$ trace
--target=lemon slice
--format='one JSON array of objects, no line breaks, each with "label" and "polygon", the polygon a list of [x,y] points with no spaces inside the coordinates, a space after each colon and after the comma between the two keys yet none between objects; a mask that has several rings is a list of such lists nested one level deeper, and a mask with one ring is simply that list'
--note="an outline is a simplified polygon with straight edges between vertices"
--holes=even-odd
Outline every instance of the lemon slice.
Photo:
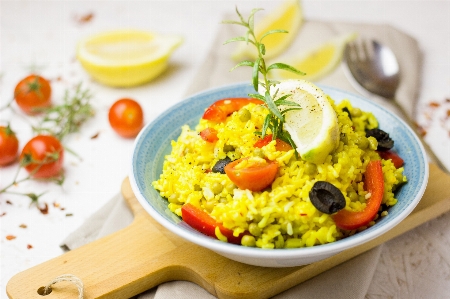
[{"label": "lemon slice", "polygon": [[[263,40],[266,50],[265,60],[278,56],[280,54],[289,46],[296,36],[303,22],[303,15],[301,6],[299,0],[286,0],[275,10],[271,14],[267,15],[259,22],[255,26],[255,34],[258,41],[264,33],[270,30],[281,29],[287,30],[290,33],[277,33],[266,36]],[[256,50],[252,44],[247,44],[244,42],[240,42],[236,50],[232,55],[233,60],[251,59],[255,59],[258,55]]]},{"label": "lemon slice", "polygon": [[317,80],[323,77],[332,71],[341,61],[346,44],[356,38],[357,33],[348,33],[333,38],[317,47],[298,54],[291,57],[286,57],[283,61],[288,64],[307,74],[303,76],[295,74],[284,70],[274,70],[272,74],[274,78],[281,79],[290,79],[299,78],[311,81]]},{"label": "lemon slice", "polygon": [[118,30],[99,34],[91,36],[79,42],[77,50],[77,57],[87,72],[96,80],[106,85],[120,87],[128,87],[142,84],[150,81],[159,75],[167,68],[169,56],[182,42],[182,38],[179,36],[159,35],[151,32],[135,30]]},{"label": "lemon slice", "polygon": [[328,155],[338,146],[339,140],[339,127],[336,114],[332,106],[324,92],[318,87],[309,81],[301,80],[285,80],[273,87],[274,91],[278,88],[277,98],[287,94],[292,94],[287,100],[297,102],[302,109],[290,111],[285,114],[285,119],[284,128],[290,135],[297,148],[297,150],[303,160],[317,164],[323,163]]}]

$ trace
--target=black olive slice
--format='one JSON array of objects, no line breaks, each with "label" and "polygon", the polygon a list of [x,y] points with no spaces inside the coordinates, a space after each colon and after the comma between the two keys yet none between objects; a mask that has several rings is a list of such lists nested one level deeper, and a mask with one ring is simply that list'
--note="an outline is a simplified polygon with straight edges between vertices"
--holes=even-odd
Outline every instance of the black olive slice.
[{"label": "black olive slice", "polygon": [[317,181],[314,185],[309,194],[310,199],[312,204],[320,211],[327,214],[332,214],[342,209],[346,206],[346,202],[344,197],[341,191],[336,187],[332,184],[325,181]]},{"label": "black olive slice", "polygon": [[375,138],[378,142],[378,145],[377,150],[384,151],[391,149],[394,145],[394,140],[391,139],[388,133],[380,129],[373,129],[366,131],[366,137],[370,137],[371,136]]},{"label": "black olive slice", "polygon": [[228,157],[225,158],[220,160],[216,162],[212,169],[212,172],[218,173],[225,174],[225,172],[224,167],[228,164],[232,162],[230,158]]}]

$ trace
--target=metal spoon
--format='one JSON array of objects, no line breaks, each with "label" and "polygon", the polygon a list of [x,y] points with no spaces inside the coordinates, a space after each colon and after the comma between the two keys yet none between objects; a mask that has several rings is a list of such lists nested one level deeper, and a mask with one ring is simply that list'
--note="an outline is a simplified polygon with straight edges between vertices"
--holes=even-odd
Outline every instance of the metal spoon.
[{"label": "metal spoon", "polygon": [[434,161],[441,169],[450,174],[450,172],[438,157],[434,153],[428,145],[423,139],[417,128],[407,116],[403,108],[395,99],[395,95],[400,82],[400,68],[397,59],[392,51],[387,47],[374,40],[359,43],[355,42],[347,44],[344,54],[344,59],[349,71],[358,85],[372,94],[378,95],[394,104],[398,111],[402,112],[402,117],[410,127],[416,130],[417,135],[422,143],[430,159]]}]

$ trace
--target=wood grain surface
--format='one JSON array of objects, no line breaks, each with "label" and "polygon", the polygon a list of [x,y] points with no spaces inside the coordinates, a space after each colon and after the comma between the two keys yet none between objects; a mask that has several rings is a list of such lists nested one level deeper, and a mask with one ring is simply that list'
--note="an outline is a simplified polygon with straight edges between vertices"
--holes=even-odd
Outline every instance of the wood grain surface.
[{"label": "wood grain surface", "polygon": [[[186,280],[196,283],[218,298],[268,298],[288,289],[362,253],[450,210],[450,188],[441,188],[450,185],[450,177],[434,165],[430,163],[430,178],[424,196],[414,211],[396,227],[385,234],[363,245],[347,250],[325,260],[308,265],[290,268],[267,268],[248,265],[230,260],[209,250],[183,240],[165,229],[149,216],[137,201],[126,178],[122,185],[122,192],[135,216],[134,221],[127,227],[112,234],[17,274],[7,284],[7,293],[10,299],[43,299],[36,291],[59,275],[70,273],[80,278],[84,284],[84,298],[129,298],[164,282],[175,280]],[[53,291],[44,299],[70,299],[77,298],[78,292],[75,286],[67,281],[53,285]]]}]

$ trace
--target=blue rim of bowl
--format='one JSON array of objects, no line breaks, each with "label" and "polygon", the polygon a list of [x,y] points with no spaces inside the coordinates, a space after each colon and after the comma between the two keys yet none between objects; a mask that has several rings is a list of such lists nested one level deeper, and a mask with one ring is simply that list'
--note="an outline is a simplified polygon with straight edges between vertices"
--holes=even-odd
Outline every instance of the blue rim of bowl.
[{"label": "blue rim of bowl", "polygon": [[[145,126],[138,135],[134,143],[131,163],[130,182],[133,192],[144,209],[158,222],[170,231],[183,238],[196,244],[218,252],[245,257],[268,259],[278,258],[289,259],[308,257],[312,255],[331,254],[345,250],[367,242],[387,232],[407,217],[417,205],[425,191],[429,175],[429,168],[424,148],[413,130],[402,120],[381,106],[361,96],[337,88],[316,84],[328,94],[333,93],[332,99],[338,102],[345,98],[358,101],[358,107],[366,111],[361,105],[376,109],[386,117],[395,120],[405,132],[401,133],[408,135],[409,148],[413,148],[418,155],[414,161],[421,171],[413,175],[420,175],[416,180],[420,183],[414,188],[414,199],[404,207],[396,218],[384,221],[380,220],[374,226],[356,234],[332,243],[308,247],[288,249],[274,249],[270,250],[236,245],[220,241],[202,234],[186,225],[175,224],[164,217],[153,208],[144,195],[145,192],[137,181],[136,165],[139,161],[138,151],[142,145],[144,138],[148,131],[158,126],[161,121],[186,105],[194,104],[198,97],[210,97],[214,94],[219,94],[210,103],[222,98],[220,95],[234,89],[243,89],[247,92],[254,92],[250,83],[244,82],[208,89],[193,95],[173,106],[161,114],[153,121]],[[197,121],[202,115],[193,115],[190,121]],[[405,174],[409,177],[413,173],[407,174],[409,166],[405,165]],[[178,135],[168,136],[166,138],[176,139]],[[339,99],[335,99],[336,95],[343,96]],[[162,173],[160,168],[157,173]],[[401,187],[399,192],[403,192]],[[173,214],[174,217],[179,217]]]}]

